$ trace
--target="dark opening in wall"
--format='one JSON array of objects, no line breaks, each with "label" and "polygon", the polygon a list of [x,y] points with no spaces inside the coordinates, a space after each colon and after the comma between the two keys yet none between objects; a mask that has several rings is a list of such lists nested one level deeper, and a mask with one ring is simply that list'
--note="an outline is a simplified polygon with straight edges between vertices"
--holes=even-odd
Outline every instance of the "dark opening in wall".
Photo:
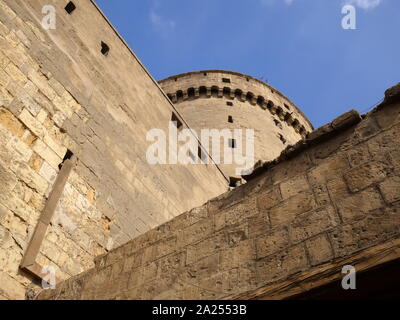
[{"label": "dark opening in wall", "polygon": [[199,89],[199,94],[202,98],[203,97],[207,95],[207,88],[205,86],[201,86]]},{"label": "dark opening in wall", "polygon": [[229,186],[233,188],[238,187],[240,185],[241,179],[236,177],[229,177]]},{"label": "dark opening in wall", "polygon": [[236,148],[236,140],[234,139],[229,139],[229,147],[232,148]]},{"label": "dark opening in wall", "polygon": [[179,78],[174,78],[175,83],[178,79]]},{"label": "dark opening in wall", "polygon": [[200,146],[198,146],[198,157],[200,160],[201,161],[205,163],[207,163],[207,156],[206,154]]},{"label": "dark opening in wall", "polygon": [[241,99],[242,95],[242,91],[240,89],[236,89],[235,92],[235,98],[239,100]]},{"label": "dark opening in wall", "polygon": [[214,87],[214,85],[211,89],[211,95],[214,97],[218,97],[219,90],[218,87]]},{"label": "dark opening in wall", "polygon": [[229,106],[233,106],[233,103],[228,101],[227,104]]},{"label": "dark opening in wall", "polygon": [[280,121],[276,119],[274,119],[274,122],[277,127],[281,129],[282,129],[282,125]]},{"label": "dark opening in wall", "polygon": [[228,121],[229,123],[233,123],[233,117],[232,116],[228,116]]},{"label": "dark opening in wall", "polygon": [[282,136],[284,135],[278,134],[279,139],[280,139],[283,144],[286,144],[287,140]]},{"label": "dark opening in wall", "polygon": [[207,73],[203,73],[204,76],[207,76]]},{"label": "dark opening in wall", "polygon": [[58,166],[60,170],[67,159],[68,160],[71,159],[74,154],[73,153],[73,152],[68,149],[67,149],[66,153],[61,163]]},{"label": "dark opening in wall", "polygon": [[229,87],[224,87],[223,90],[223,96],[228,97],[226,98],[230,98],[231,90]]},{"label": "dark opening in wall", "polygon": [[248,92],[246,96],[246,100],[250,103],[252,103],[252,102],[254,95],[250,92]]},{"label": "dark opening in wall", "polygon": [[105,56],[107,56],[109,53],[110,49],[108,45],[102,41],[101,44],[101,53]]},{"label": "dark opening in wall", "polygon": [[188,97],[190,98],[194,98],[195,96],[195,89],[193,88],[189,88],[188,91]]},{"label": "dark opening in wall", "polygon": [[65,9],[68,14],[72,14],[72,13],[76,8],[75,4],[71,1],[66,5]]},{"label": "dark opening in wall", "polygon": [[173,123],[179,130],[183,125],[182,123],[175,113],[172,113],[171,122],[173,122]]},{"label": "dark opening in wall", "polygon": [[227,78],[224,78],[221,80],[225,83],[231,83],[231,80]]},{"label": "dark opening in wall", "polygon": [[284,103],[284,107],[289,110],[291,110],[289,106],[288,105]]},{"label": "dark opening in wall", "polygon": [[178,90],[176,94],[177,94],[177,99],[178,101],[183,100],[183,91],[182,90]]}]

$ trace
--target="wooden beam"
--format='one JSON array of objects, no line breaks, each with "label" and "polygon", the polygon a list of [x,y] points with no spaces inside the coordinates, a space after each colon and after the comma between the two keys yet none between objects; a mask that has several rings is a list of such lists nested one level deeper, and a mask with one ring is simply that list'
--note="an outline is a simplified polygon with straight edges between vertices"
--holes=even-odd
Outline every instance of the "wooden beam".
[{"label": "wooden beam", "polygon": [[379,245],[362,250],[351,256],[334,260],[334,261],[294,275],[279,282],[268,284],[260,288],[236,296],[226,297],[224,298],[229,299],[247,300],[249,299],[264,300],[280,300],[289,298],[340,279],[344,276],[341,272],[344,265],[353,265],[358,273],[388,262],[400,259],[400,238],[396,238]]},{"label": "wooden beam", "polygon": [[30,242],[25,253],[21,263],[20,268],[27,270],[40,278],[40,272],[37,271],[36,259],[45,236],[48,226],[50,223],[56,209],[59,200],[63,192],[69,176],[76,162],[76,157],[72,155],[71,159],[65,160],[58,175],[48,199],[40,217]]}]

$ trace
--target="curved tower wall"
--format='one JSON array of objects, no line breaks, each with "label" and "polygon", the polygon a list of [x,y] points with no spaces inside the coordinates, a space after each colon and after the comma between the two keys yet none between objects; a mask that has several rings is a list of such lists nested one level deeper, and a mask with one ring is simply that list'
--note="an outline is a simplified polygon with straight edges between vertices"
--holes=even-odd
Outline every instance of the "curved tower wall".
[{"label": "curved tower wall", "polygon": [[[193,129],[199,134],[201,129],[254,129],[254,140],[255,160],[271,160],[277,157],[287,146],[295,143],[313,129],[311,124],[301,111],[291,101],[278,91],[270,86],[252,77],[233,72],[216,70],[187,73],[173,76],[159,82],[161,86],[189,125]],[[231,177],[237,176],[236,168],[242,166],[221,163],[220,167],[226,176]],[[223,146],[219,150],[221,159],[223,159]],[[215,154],[210,143],[211,154]]]}]

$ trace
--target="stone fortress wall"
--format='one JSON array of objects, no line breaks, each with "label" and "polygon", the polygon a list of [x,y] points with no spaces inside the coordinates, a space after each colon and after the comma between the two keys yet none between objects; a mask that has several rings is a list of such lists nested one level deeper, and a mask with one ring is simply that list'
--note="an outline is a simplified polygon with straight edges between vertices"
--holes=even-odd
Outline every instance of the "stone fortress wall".
[{"label": "stone fortress wall", "polygon": [[[73,7],[67,0],[51,1],[56,9],[56,30],[42,29],[43,7],[50,2],[46,0],[19,1],[0,0],[0,298],[23,299],[27,288],[33,282],[30,274],[20,269],[22,258],[30,244],[39,249],[37,257],[31,256],[39,266],[54,265],[58,279],[63,280],[93,267],[93,259],[151,229],[227,190],[228,182],[217,166],[149,165],[146,159],[147,142],[146,133],[154,127],[167,131],[172,114],[179,115],[164,93],[94,4],[90,1],[73,1]],[[52,218],[41,216],[42,212],[50,213],[56,194],[61,197]],[[43,241],[31,241],[34,231],[42,232],[51,220]],[[74,158],[77,162],[70,173],[65,173],[65,163]]]},{"label": "stone fortress wall", "polygon": [[[279,299],[288,298],[342,278],[342,266],[353,265],[358,275],[386,263],[399,261],[400,255],[400,120],[400,84],[387,92],[385,101],[367,115],[360,116],[354,109],[308,135],[306,139],[286,149],[279,158],[257,168],[248,183],[209,201],[207,204],[183,214],[97,259],[95,268],[63,283],[54,290],[41,292],[40,299],[254,299]],[[357,282],[357,289],[362,289],[365,284]]]},{"label": "stone fortress wall", "polygon": [[[162,88],[191,127],[199,134],[201,129],[254,129],[255,160],[273,160],[289,145],[293,145],[314,129],[312,125],[303,113],[286,97],[278,91],[260,80],[243,74],[220,70],[206,70],[175,75],[159,82]],[[242,168],[242,166],[223,164],[223,145],[219,152],[222,161],[221,168],[227,177],[236,177],[236,167]],[[210,154],[213,150],[210,143]]]}]

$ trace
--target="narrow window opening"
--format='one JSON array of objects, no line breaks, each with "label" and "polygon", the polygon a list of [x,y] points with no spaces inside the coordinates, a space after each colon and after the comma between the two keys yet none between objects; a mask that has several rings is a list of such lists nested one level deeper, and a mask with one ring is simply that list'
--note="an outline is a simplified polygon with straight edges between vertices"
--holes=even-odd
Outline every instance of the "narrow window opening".
[{"label": "narrow window opening", "polygon": [[199,157],[200,161],[205,162],[207,162],[207,158],[206,154],[200,146],[198,148],[198,159]]},{"label": "narrow window opening", "polygon": [[282,129],[282,125],[280,121],[276,119],[274,119],[274,122],[277,127],[281,129]]},{"label": "narrow window opening", "polygon": [[289,106],[286,104],[284,104],[284,107],[289,110],[291,110]]},{"label": "narrow window opening", "polygon": [[231,80],[227,78],[224,78],[221,80],[225,83],[231,83]]},{"label": "narrow window opening", "polygon": [[72,158],[73,154],[73,152],[68,149],[67,150],[67,151],[62,161],[58,166],[59,169],[61,169],[66,160],[68,160]]},{"label": "narrow window opening", "polygon": [[207,73],[203,73],[204,76],[207,76]]},{"label": "narrow window opening", "polygon": [[177,96],[177,99],[178,101],[183,100],[183,95],[184,97],[183,92],[184,91],[180,90],[176,92]]},{"label": "narrow window opening", "polygon": [[236,148],[236,140],[234,139],[229,139],[229,147],[232,148]]},{"label": "narrow window opening", "polygon": [[188,97],[190,98],[194,98],[195,96],[195,89],[193,88],[189,88],[188,91]]},{"label": "narrow window opening", "polygon": [[179,78],[174,78],[175,83],[178,79]]},{"label": "narrow window opening", "polygon": [[279,134],[279,136],[278,134],[279,138],[283,144],[286,144],[287,140],[282,136],[284,135]]},{"label": "narrow window opening", "polygon": [[211,95],[214,97],[218,97],[219,90],[218,87],[212,87],[211,90]]},{"label": "narrow window opening", "polygon": [[228,107],[229,106],[233,106],[233,103],[231,102],[227,102]]},{"label": "narrow window opening", "polygon": [[233,117],[232,116],[228,116],[228,121],[229,123],[233,123]]},{"label": "narrow window opening", "polygon": [[101,52],[104,56],[108,56],[110,49],[108,45],[102,41],[101,44]]},{"label": "narrow window opening", "polygon": [[200,97],[206,96],[207,92],[207,91],[206,87],[203,86],[199,88],[199,93]]},{"label": "narrow window opening", "polygon": [[178,128],[176,129],[180,129],[183,125],[182,123],[175,113],[172,113],[171,122],[173,122],[173,124]]},{"label": "narrow window opening", "polygon": [[66,5],[65,9],[68,14],[72,14],[72,13],[76,8],[75,4],[71,1]]}]

